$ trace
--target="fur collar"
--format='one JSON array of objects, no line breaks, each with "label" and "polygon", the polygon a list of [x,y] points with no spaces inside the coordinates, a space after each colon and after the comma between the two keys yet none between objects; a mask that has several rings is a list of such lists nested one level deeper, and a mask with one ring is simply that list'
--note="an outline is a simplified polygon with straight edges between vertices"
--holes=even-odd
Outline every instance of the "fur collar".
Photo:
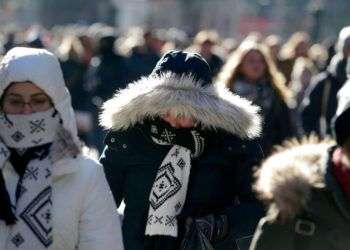
[{"label": "fur collar", "polygon": [[261,198],[269,204],[269,216],[273,220],[278,218],[282,220],[291,219],[305,207],[310,197],[311,188],[321,188],[325,187],[325,175],[328,159],[328,150],[333,144],[330,142],[319,142],[317,143],[304,143],[280,148],[278,152],[274,154],[265,161],[256,173],[257,180],[254,187]]},{"label": "fur collar", "polygon": [[261,129],[261,122],[258,114],[259,108],[253,105],[248,101],[233,94],[225,87],[216,85],[205,86],[201,86],[200,82],[196,82],[193,77],[185,75],[180,77],[174,74],[168,73],[159,77],[155,76],[151,76],[143,78],[136,82],[129,84],[127,88],[116,93],[115,96],[104,104],[100,120],[101,125],[108,129],[117,130],[124,130],[145,119],[164,114],[171,108],[174,115],[183,115],[192,117],[204,127],[215,129],[219,128],[237,135],[242,138],[253,138],[259,136]]}]

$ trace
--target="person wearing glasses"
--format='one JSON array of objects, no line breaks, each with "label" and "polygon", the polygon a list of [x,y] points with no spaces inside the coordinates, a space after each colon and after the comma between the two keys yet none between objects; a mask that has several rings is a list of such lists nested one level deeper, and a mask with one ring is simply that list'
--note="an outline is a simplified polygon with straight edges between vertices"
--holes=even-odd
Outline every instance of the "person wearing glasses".
[{"label": "person wearing glasses", "polygon": [[81,144],[77,135],[76,123],[71,103],[70,95],[65,86],[58,60],[53,54],[43,49],[38,49],[17,47],[7,52],[0,65],[0,205],[0,249],[9,250],[15,249],[36,250],[48,249],[63,250],[123,249],[119,219],[110,190],[104,175],[103,169],[100,165],[83,154]]}]

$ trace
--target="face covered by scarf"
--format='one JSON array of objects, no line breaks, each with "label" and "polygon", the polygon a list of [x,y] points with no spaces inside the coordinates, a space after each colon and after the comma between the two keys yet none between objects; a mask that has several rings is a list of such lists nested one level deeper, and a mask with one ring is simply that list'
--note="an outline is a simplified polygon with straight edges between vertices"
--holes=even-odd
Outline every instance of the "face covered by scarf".
[{"label": "face covered by scarf", "polygon": [[60,121],[59,116],[55,109],[52,108],[46,111],[29,114],[10,114],[0,113],[0,136],[6,146],[12,148],[20,149],[24,148],[28,148],[45,144],[53,141],[55,135]]},{"label": "face covered by scarf", "polygon": [[[0,143],[0,201],[1,205],[0,214],[0,221],[3,220],[8,225],[12,225],[9,240],[6,246],[6,250],[19,249],[50,249],[52,242],[51,210],[52,204],[51,198],[52,182],[51,174],[52,168],[52,163],[48,156],[49,146],[54,140],[60,125],[60,117],[56,110],[53,108],[46,111],[29,114],[10,114],[0,113],[0,137],[2,141]],[[20,167],[25,168],[22,175],[17,170],[18,166],[13,166],[13,169],[5,168],[7,162],[14,164],[11,160],[11,155],[13,151],[20,152],[19,156],[30,153],[28,157],[28,162]]]}]

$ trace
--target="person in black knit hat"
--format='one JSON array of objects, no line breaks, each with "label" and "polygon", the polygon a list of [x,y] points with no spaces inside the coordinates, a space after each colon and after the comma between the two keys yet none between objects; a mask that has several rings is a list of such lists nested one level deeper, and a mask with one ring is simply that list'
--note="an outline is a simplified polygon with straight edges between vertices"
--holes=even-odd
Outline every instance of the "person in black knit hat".
[{"label": "person in black knit hat", "polygon": [[[236,249],[236,239],[251,235],[261,213],[260,207],[251,190],[251,168],[262,158],[260,147],[253,139],[260,135],[260,119],[257,108],[248,101],[233,94],[225,88],[213,85],[209,65],[200,55],[179,51],[171,51],[161,58],[150,75],[128,85],[126,89],[118,91],[115,96],[104,104],[100,119],[101,124],[110,131],[105,140],[106,146],[100,160],[103,166],[115,200],[119,207],[124,200],[125,205],[122,229],[125,250],[176,249]],[[244,226],[240,228],[241,223],[239,219],[244,219]],[[238,200],[241,205],[235,207]]]},{"label": "person in black knit hat", "polygon": [[311,141],[281,149],[265,161],[259,171],[256,188],[262,198],[268,202],[269,208],[267,215],[261,220],[254,236],[250,250],[274,250],[281,249],[290,250],[294,249],[345,250],[349,248],[350,242],[349,234],[350,230],[350,125],[350,81],[348,80],[338,93],[338,106],[336,114],[333,120],[333,130],[336,140],[336,145],[331,141]]}]

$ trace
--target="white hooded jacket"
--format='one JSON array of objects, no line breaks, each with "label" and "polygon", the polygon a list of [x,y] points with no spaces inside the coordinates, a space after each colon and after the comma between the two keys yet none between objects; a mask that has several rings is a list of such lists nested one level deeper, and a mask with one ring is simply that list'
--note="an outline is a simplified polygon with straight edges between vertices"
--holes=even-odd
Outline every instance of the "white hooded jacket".
[{"label": "white hooded jacket", "polygon": [[[116,211],[116,207],[102,168],[98,163],[80,153],[77,157],[62,156],[53,166],[52,200],[53,206],[52,210],[53,232],[53,249],[58,250],[96,250],[123,249],[120,221]],[[11,82],[31,81],[43,90],[52,100],[55,108],[61,116],[63,128],[68,132],[73,142],[80,147],[74,114],[71,104],[70,95],[65,85],[59,63],[56,57],[48,51],[41,49],[23,48],[17,47],[8,52],[0,64],[0,97]],[[3,221],[0,221],[0,250],[4,250],[9,237],[10,231]],[[16,174],[11,164],[7,162],[3,169],[3,174],[8,179],[15,178]],[[10,196],[15,194],[16,183],[12,183],[8,191]]]}]

